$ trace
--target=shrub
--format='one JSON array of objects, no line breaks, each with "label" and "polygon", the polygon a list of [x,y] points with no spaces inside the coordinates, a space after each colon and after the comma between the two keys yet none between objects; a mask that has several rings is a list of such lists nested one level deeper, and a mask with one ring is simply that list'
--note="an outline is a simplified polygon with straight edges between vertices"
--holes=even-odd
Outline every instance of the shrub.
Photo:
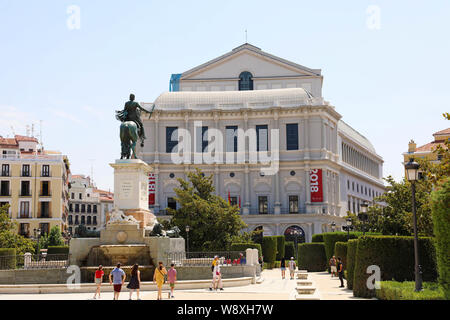
[{"label": "shrub", "polygon": [[262,249],[260,244],[256,243],[232,243],[231,246],[231,251],[237,251],[242,252],[245,256],[245,250],[249,248],[254,248],[258,249],[258,257],[261,257],[262,255]]},{"label": "shrub", "polygon": [[303,243],[298,245],[298,268],[301,269],[307,270],[311,272],[316,272],[325,270],[327,266],[327,262],[325,254],[325,247],[323,243]]},{"label": "shrub", "polygon": [[346,267],[347,275],[346,274],[347,285],[348,289],[353,289],[353,285],[354,271],[355,264],[356,252],[358,241],[357,239],[352,239],[347,242],[347,263]]},{"label": "shrub", "polygon": [[313,243],[318,242],[322,242],[322,243],[324,242],[323,238],[323,234],[316,234],[312,235],[312,241]]},{"label": "shrub", "polygon": [[262,246],[263,258],[265,262],[271,263],[275,261],[276,260],[277,250],[277,238],[274,236],[267,236],[263,237],[263,242]]},{"label": "shrub", "polygon": [[336,261],[339,256],[342,260],[343,266],[344,271],[345,270],[347,269],[347,242],[336,242],[335,247],[335,251]]},{"label": "shrub", "polygon": [[48,250],[47,253],[48,255],[55,254],[59,254],[63,255],[64,254],[68,254],[69,252],[69,246],[48,246]]},{"label": "shrub", "polygon": [[276,236],[277,242],[277,249],[276,260],[281,260],[281,258],[283,258],[285,254],[285,237],[283,236]]},{"label": "shrub", "polygon": [[376,297],[381,300],[445,300],[444,291],[437,283],[429,282],[423,282],[423,291],[415,292],[415,281],[409,282],[381,281],[380,284],[380,289],[376,289]]},{"label": "shrub", "polygon": [[290,259],[290,257],[295,257],[295,246],[293,241],[286,241],[285,244],[285,256],[284,254],[285,259]]},{"label": "shrub", "polygon": [[[366,283],[370,274],[366,273],[367,267],[373,265],[379,266],[381,273],[381,280],[410,281],[414,279],[414,250],[413,237],[395,236],[366,236],[358,239],[356,254],[356,260],[354,269],[353,288],[354,297],[362,297],[369,298],[375,296],[375,290],[368,288]],[[436,281],[437,277],[435,251],[432,238],[419,238],[419,257],[423,272],[422,276],[424,281]]]},{"label": "shrub", "polygon": [[16,249],[14,248],[0,248],[0,269],[15,269],[17,264],[16,255]]},{"label": "shrub", "polygon": [[450,248],[450,216],[449,212],[450,204],[450,179],[447,179],[437,190],[432,193],[432,214],[436,244],[436,250],[437,262],[439,277],[439,282],[443,289],[446,299],[450,299],[450,254],[449,256]]},{"label": "shrub", "polygon": [[[362,233],[355,232],[351,232],[348,236],[347,232],[330,232],[326,233],[322,233],[324,241],[326,256],[328,262],[332,256],[336,255],[334,251],[336,242],[347,242],[349,238],[352,239],[358,238],[358,236]],[[330,268],[328,265],[328,270],[330,273]]]}]

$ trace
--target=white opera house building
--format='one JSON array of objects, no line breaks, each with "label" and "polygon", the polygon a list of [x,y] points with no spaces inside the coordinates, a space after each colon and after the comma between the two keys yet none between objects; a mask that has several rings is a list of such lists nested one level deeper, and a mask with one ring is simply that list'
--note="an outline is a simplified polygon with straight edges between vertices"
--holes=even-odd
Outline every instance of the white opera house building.
[{"label": "white opera house building", "polygon": [[143,121],[147,137],[144,148],[138,147],[138,155],[146,162],[154,166],[154,172],[150,179],[149,205],[157,217],[167,217],[166,208],[176,208],[174,187],[178,186],[177,178],[187,178],[187,172],[200,168],[207,175],[213,174],[216,193],[241,208],[241,215],[248,227],[248,231],[262,228],[264,235],[286,235],[289,239],[292,230],[300,231],[303,241],[310,242],[313,234],[331,231],[331,223],[335,223],[338,229],[344,225],[347,210],[358,214],[362,201],[370,201],[385,191],[382,176],[383,160],[368,139],[344,122],[335,107],[322,98],[323,77],[320,69],[311,69],[267,53],[252,45],[246,43],[219,57],[180,74],[173,74],[170,81],[170,91],[161,94],[154,102],[140,103],[145,108],[151,108],[155,103],[155,110],[150,119],[145,114]]}]

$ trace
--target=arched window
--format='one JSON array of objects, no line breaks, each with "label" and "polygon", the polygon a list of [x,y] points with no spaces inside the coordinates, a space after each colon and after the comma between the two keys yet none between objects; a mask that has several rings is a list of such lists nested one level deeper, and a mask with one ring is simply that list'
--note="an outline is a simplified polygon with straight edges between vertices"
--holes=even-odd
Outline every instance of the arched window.
[{"label": "arched window", "polygon": [[287,241],[294,241],[297,236],[297,243],[304,243],[305,241],[305,234],[304,230],[300,227],[296,225],[292,225],[286,229],[284,233],[286,242]]},{"label": "arched window", "polygon": [[253,90],[253,77],[251,73],[247,71],[243,71],[239,76],[239,91],[248,90]]}]

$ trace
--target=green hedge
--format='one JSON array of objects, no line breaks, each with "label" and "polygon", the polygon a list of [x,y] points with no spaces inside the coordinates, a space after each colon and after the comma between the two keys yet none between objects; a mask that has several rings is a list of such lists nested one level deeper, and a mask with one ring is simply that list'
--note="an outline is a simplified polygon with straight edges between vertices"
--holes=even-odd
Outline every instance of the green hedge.
[{"label": "green hedge", "polygon": [[281,260],[281,258],[283,258],[285,254],[285,237],[283,236],[276,236],[277,242],[277,249],[276,260]]},{"label": "green hedge", "polygon": [[16,249],[14,248],[0,248],[0,269],[15,269],[17,265],[16,253]]},{"label": "green hedge", "polygon": [[48,250],[47,253],[48,255],[53,254],[69,254],[69,246],[48,246]]},{"label": "green hedge", "polygon": [[316,234],[312,235],[312,241],[313,243],[318,242],[324,243],[322,242],[324,242],[323,238],[323,234]]},{"label": "green hedge", "polygon": [[262,249],[263,257],[264,261],[270,263],[275,262],[277,254],[277,237],[275,236],[264,236],[263,239],[262,245]]},{"label": "green hedge", "polygon": [[432,199],[431,203],[432,207],[432,215],[434,227],[434,232],[436,243],[436,249],[437,263],[439,275],[439,282],[443,289],[446,299],[450,300],[450,220],[450,216],[449,212],[450,204],[450,179],[448,179],[432,193]]},{"label": "green hedge", "polygon": [[347,268],[347,242],[336,242],[335,247],[335,251],[336,261],[339,256],[342,260],[343,266],[343,270],[346,270]]},{"label": "green hedge", "polygon": [[249,248],[256,249],[258,249],[258,256],[261,257],[262,255],[262,249],[260,244],[254,243],[232,243],[231,246],[231,251],[239,251],[243,253],[245,256],[245,250]]},{"label": "green hedge", "polygon": [[380,284],[380,289],[376,289],[376,297],[381,300],[445,300],[444,291],[437,283],[431,282],[423,282],[423,291],[415,292],[415,281],[409,282],[381,281]]},{"label": "green hedge", "polygon": [[[414,250],[413,237],[387,236],[368,236],[359,238],[356,253],[356,261],[354,270],[353,291],[355,297],[362,297],[369,298],[375,296],[375,290],[368,289],[366,283],[369,276],[366,272],[368,266],[375,265],[379,267],[381,272],[381,280],[408,281],[414,280]],[[422,268],[422,276],[424,281],[436,281],[437,277],[435,249],[432,238],[419,238],[419,257]]]},{"label": "green hedge", "polygon": [[346,269],[347,273],[346,277],[347,283],[347,288],[351,290],[353,289],[353,283],[354,271],[356,255],[356,252],[358,241],[357,239],[352,239],[347,242],[347,259],[346,257],[347,262]]},{"label": "green hedge", "polygon": [[286,241],[285,244],[285,256],[284,254],[285,259],[290,259],[291,257],[295,257],[295,245],[293,241]]},{"label": "green hedge", "polygon": [[[328,262],[334,254],[335,255],[336,255],[334,251],[336,242],[347,242],[349,238],[352,239],[357,239],[360,234],[361,233],[354,232],[350,232],[349,237],[347,233],[348,232],[330,232],[326,233],[322,233],[324,241],[326,256]],[[330,268],[328,265],[328,270],[330,273]]]},{"label": "green hedge", "polygon": [[325,247],[323,243],[303,243],[298,245],[298,270],[302,269],[307,270],[310,272],[315,272],[324,271],[327,267],[327,262],[325,254]]}]

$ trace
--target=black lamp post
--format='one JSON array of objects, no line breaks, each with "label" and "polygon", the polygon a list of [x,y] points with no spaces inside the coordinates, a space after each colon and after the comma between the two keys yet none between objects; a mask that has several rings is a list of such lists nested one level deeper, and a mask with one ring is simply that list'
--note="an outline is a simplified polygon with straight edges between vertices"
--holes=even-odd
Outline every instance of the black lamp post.
[{"label": "black lamp post", "polygon": [[362,212],[358,214],[358,218],[362,223],[363,232],[363,236],[365,235],[366,229],[366,223],[368,219],[368,215],[367,212],[368,208],[368,204],[366,201],[362,201],[364,202],[360,205],[361,211]]},{"label": "black lamp post", "polygon": [[421,267],[419,261],[418,244],[417,221],[416,211],[415,194],[415,182],[418,180],[419,164],[411,158],[408,163],[405,164],[405,168],[408,181],[411,183],[412,195],[413,224],[414,230],[414,244],[415,266],[415,291],[422,291],[422,284]]},{"label": "black lamp post", "polygon": [[39,261],[40,251],[39,242],[41,234],[41,229],[39,228],[38,228],[33,229],[35,239],[37,240],[37,261]]},{"label": "black lamp post", "polygon": [[296,262],[298,259],[298,239],[299,231],[295,229],[291,229],[290,234],[294,237],[295,253],[296,257],[295,255]]},{"label": "black lamp post", "polygon": [[352,220],[351,218],[347,218],[346,221],[346,226],[344,226],[342,227],[344,231],[347,231],[348,237],[349,240],[349,233],[352,228]]},{"label": "black lamp post", "polygon": [[335,232],[336,226],[335,222],[332,222],[331,225],[332,232]]},{"label": "black lamp post", "polygon": [[185,229],[187,236],[187,240],[186,245],[187,249],[186,249],[189,256],[189,236],[190,226],[188,225],[186,225]]}]

